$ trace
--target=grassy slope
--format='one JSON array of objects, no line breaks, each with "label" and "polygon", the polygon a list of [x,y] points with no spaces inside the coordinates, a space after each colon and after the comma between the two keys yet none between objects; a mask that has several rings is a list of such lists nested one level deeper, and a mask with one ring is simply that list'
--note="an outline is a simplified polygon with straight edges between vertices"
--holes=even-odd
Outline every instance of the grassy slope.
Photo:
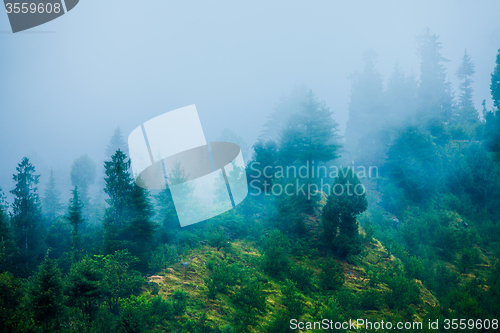
[{"label": "grassy slope", "polygon": [[[224,258],[230,262],[237,262],[245,266],[258,268],[261,254],[255,243],[247,240],[237,240],[232,243],[231,249],[221,253],[208,245],[202,245],[190,250],[181,257],[181,261],[171,265],[167,268],[148,278],[148,281],[157,283],[159,287],[159,294],[165,298],[170,298],[175,290],[184,290],[188,295],[188,304],[186,314],[178,317],[170,322],[170,329],[174,331],[180,328],[182,323],[189,319],[195,320],[200,317],[202,313],[206,312],[208,320],[220,327],[230,324],[231,305],[229,299],[231,292],[227,295],[218,294],[216,300],[207,299],[207,289],[204,285],[204,278],[211,273],[206,266],[207,262],[215,257]],[[344,269],[345,283],[343,287],[357,294],[369,288],[369,271],[385,271],[398,260],[388,254],[379,241],[374,240],[369,244],[365,244],[362,255],[357,258],[355,264],[344,261],[340,262]],[[261,321],[261,326],[255,330],[261,332],[280,306],[282,282],[265,275],[268,281],[265,289],[269,311]],[[437,302],[434,296],[419,282],[423,304],[415,308],[416,312],[414,319],[418,320],[424,316],[427,306],[434,306]],[[320,271],[320,266],[324,259],[322,255],[314,255],[316,256],[292,258],[294,262],[308,267],[314,271],[315,282]],[[382,317],[390,311],[387,307],[376,311],[365,311],[364,315],[375,317]],[[316,219],[309,218],[308,222],[312,235],[318,236]],[[306,305],[310,310],[313,305],[311,294],[306,295]],[[301,320],[319,320],[307,314]],[[187,261],[189,264],[187,269],[180,264]]]}]

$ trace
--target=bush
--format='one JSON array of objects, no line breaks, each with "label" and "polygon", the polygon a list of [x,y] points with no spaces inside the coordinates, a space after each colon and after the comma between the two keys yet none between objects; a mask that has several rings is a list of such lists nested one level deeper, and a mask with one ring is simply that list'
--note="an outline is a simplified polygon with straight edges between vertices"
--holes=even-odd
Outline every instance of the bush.
[{"label": "bush", "polygon": [[176,263],[178,255],[177,253],[177,249],[173,246],[167,244],[163,244],[158,247],[152,254],[149,263],[149,269],[153,271],[158,271],[167,268],[171,264]]},{"label": "bush", "polygon": [[320,279],[321,287],[325,290],[338,290],[344,284],[345,280],[343,273],[343,269],[341,265],[337,263],[334,259],[331,258],[326,260],[324,264],[321,266],[322,270],[319,277]]},{"label": "bush", "polygon": [[173,297],[173,306],[174,312],[176,315],[180,315],[184,313],[186,311],[187,303],[187,293],[178,290],[174,292]]},{"label": "bush", "polygon": [[310,269],[306,267],[299,265],[294,265],[291,267],[290,274],[290,279],[295,282],[298,288],[304,291],[312,286],[312,281],[313,271]]}]

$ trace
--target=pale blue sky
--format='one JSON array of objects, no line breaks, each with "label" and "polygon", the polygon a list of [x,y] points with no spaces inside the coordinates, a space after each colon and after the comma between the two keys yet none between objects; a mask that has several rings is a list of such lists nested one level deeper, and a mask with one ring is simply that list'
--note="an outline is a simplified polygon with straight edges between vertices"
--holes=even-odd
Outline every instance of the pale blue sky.
[{"label": "pale blue sky", "polygon": [[443,56],[451,61],[448,65],[450,77],[456,88],[454,73],[465,47],[476,64],[475,99],[477,108],[484,98],[490,107],[489,81],[500,40],[500,1],[243,1],[120,1],[116,0],[98,1],[82,0],[72,11],[58,19],[23,33],[11,34],[6,12],[0,14],[0,184],[6,193],[13,188],[12,174],[23,156],[35,150],[51,167],[69,166],[76,157],[86,152],[99,164],[104,157],[104,149],[117,124],[126,135],[139,124],[164,112],[195,103],[208,140],[214,140],[223,128],[228,127],[244,137],[249,146],[253,144],[266,118],[281,95],[290,91],[294,85],[307,84],[334,111],[336,121],[345,126],[350,87],[347,77],[353,72],[362,68],[362,52],[372,46],[379,54],[378,68],[386,79],[397,60],[406,72],[418,71],[415,37],[427,27],[440,36]]}]

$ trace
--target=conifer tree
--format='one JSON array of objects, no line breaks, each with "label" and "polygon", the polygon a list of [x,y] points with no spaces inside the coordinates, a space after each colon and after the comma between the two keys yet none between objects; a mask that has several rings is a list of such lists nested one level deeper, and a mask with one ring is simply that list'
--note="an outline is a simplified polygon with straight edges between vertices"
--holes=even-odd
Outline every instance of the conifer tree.
[{"label": "conifer tree", "polygon": [[71,177],[72,185],[78,187],[81,200],[86,207],[90,207],[89,186],[94,183],[96,176],[96,167],[94,161],[87,155],[85,154],[74,160],[71,169]]},{"label": "conifer tree", "polygon": [[107,159],[109,158],[116,153],[116,151],[120,150],[124,153],[128,152],[128,147],[125,141],[124,141],[122,133],[120,128],[118,127],[117,127],[114,132],[113,136],[112,136],[108,145],[107,146],[105,154]]},{"label": "conifer tree", "polygon": [[9,222],[8,215],[5,209],[4,202],[4,193],[0,187],[0,272],[5,270],[9,264],[10,258],[13,253],[11,233]]},{"label": "conifer tree", "polygon": [[124,153],[119,150],[112,156],[111,161],[105,162],[106,184],[105,191],[109,198],[107,202],[109,206],[105,211],[104,226],[104,249],[106,253],[112,254],[118,250],[127,249],[141,260],[139,264],[140,268],[145,268],[151,242],[153,237],[155,226],[151,219],[153,213],[153,209],[149,199],[147,191],[135,184],[129,172],[130,165],[130,161]]},{"label": "conifer tree", "polygon": [[318,100],[313,92],[309,91],[301,105],[299,112],[289,118],[281,134],[280,145],[280,157],[286,164],[298,161],[304,166],[307,162],[312,163],[312,161],[321,162],[329,161],[337,157],[336,151],[339,147],[337,139],[338,124],[333,120],[331,111],[325,105],[325,103]]},{"label": "conifer tree", "polygon": [[388,117],[384,99],[382,77],[376,68],[377,53],[374,50],[370,49],[363,52],[364,68],[361,73],[354,73],[351,77],[351,95],[349,105],[349,118],[346,125],[346,150],[352,154],[352,158],[358,163],[369,165],[373,165],[378,163],[377,159],[380,154],[378,151],[382,145],[380,143],[379,132],[386,126]]},{"label": "conifer tree", "polygon": [[63,304],[63,284],[60,271],[54,261],[50,259],[46,256],[44,261],[40,266],[37,273],[30,283],[28,296],[30,308],[35,326],[39,332],[54,332],[59,330],[61,324],[60,319],[64,309]]},{"label": "conifer tree", "polygon": [[56,184],[55,179],[54,172],[51,168],[49,178],[42,202],[42,207],[46,217],[50,224],[51,224],[55,221],[62,209],[62,206],[60,202],[60,192]]},{"label": "conifer tree", "polygon": [[448,62],[441,54],[442,44],[438,41],[439,36],[435,34],[431,34],[428,27],[422,35],[417,36],[418,46],[417,53],[420,58],[420,83],[418,91],[418,99],[419,103],[418,108],[419,116],[426,121],[438,121],[443,122],[447,121],[451,118],[453,99],[451,93],[451,87],[449,82],[447,82],[445,69],[443,63]]},{"label": "conifer tree", "polygon": [[84,222],[83,213],[83,204],[81,200],[79,195],[77,186],[76,185],[72,192],[72,196],[68,210],[68,216],[67,218],[70,223],[72,227],[71,235],[72,247],[72,255],[73,261],[79,260],[81,253],[81,241],[80,239],[81,227]]},{"label": "conifer tree", "polygon": [[496,58],[496,65],[492,74],[491,75],[491,83],[490,88],[493,101],[494,109],[491,111],[486,113],[485,120],[486,118],[485,132],[486,140],[488,148],[498,156],[496,157],[500,159],[500,90],[500,48]]},{"label": "conifer tree", "polygon": [[333,183],[330,194],[324,207],[322,213],[322,220],[324,237],[326,244],[343,257],[350,253],[358,253],[360,249],[359,225],[356,216],[366,210],[368,205],[364,188],[362,188],[362,184],[352,169],[343,169]]},{"label": "conifer tree", "polygon": [[126,248],[124,236],[124,230],[126,226],[129,212],[130,214],[129,206],[132,189],[132,180],[129,172],[130,162],[122,151],[118,150],[112,157],[110,161],[105,162],[106,185],[104,191],[110,197],[106,201],[109,206],[105,212],[104,225],[104,242],[105,252],[111,254],[118,250]]},{"label": "conifer tree", "polygon": [[473,107],[473,102],[472,98],[473,90],[471,86],[473,82],[472,78],[475,72],[474,65],[471,58],[465,49],[462,61],[456,72],[456,77],[461,81],[460,86],[459,107]]},{"label": "conifer tree", "polygon": [[15,188],[11,192],[15,197],[12,207],[12,228],[15,245],[18,251],[18,258],[14,261],[23,267],[19,267],[21,274],[27,274],[34,269],[43,257],[42,244],[43,235],[42,228],[42,217],[39,199],[37,192],[37,185],[39,181],[39,175],[35,175],[35,167],[30,163],[28,158],[24,157],[16,169],[18,174],[14,174],[13,178],[16,183]]}]

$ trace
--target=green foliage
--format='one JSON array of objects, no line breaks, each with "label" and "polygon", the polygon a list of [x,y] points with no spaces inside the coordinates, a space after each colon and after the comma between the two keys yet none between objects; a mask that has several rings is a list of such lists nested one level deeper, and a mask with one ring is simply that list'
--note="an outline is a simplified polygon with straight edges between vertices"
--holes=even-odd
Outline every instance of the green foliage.
[{"label": "green foliage", "polygon": [[351,169],[343,169],[332,185],[331,192],[323,209],[321,219],[323,227],[323,235],[326,245],[330,247],[340,255],[344,257],[349,253],[356,254],[360,252],[360,238],[356,216],[365,211],[368,205],[364,188],[361,195],[356,194],[360,192],[359,188],[363,185]]},{"label": "green foliage", "polygon": [[58,330],[61,324],[60,322],[63,311],[63,283],[60,272],[54,261],[47,257],[39,267],[38,271],[29,282],[28,289],[28,301],[30,312],[32,316],[33,323],[37,331],[42,332],[53,332]]},{"label": "green foliage", "polygon": [[20,274],[25,276],[36,268],[37,264],[43,259],[43,245],[41,241],[43,239],[42,218],[40,205],[37,190],[37,185],[39,181],[39,175],[35,175],[35,167],[30,163],[28,158],[24,157],[16,169],[18,174],[14,174],[13,178],[16,183],[15,189],[10,192],[15,196],[12,208],[12,216],[11,220],[13,239],[17,254],[13,260],[16,264],[16,269]]},{"label": "green foliage", "polygon": [[211,232],[208,238],[208,244],[213,247],[214,247],[219,251],[226,248],[230,247],[229,239],[228,238],[224,229],[220,228],[219,228],[213,232]]},{"label": "green foliage", "polygon": [[295,264],[291,266],[290,273],[290,278],[294,283],[295,281],[296,285],[300,290],[305,291],[311,288],[313,283],[312,279],[313,273],[312,269],[308,268],[308,267],[296,264]]},{"label": "green foliage", "polygon": [[173,303],[172,303],[175,315],[180,315],[184,313],[186,311],[187,303],[187,293],[182,290],[176,290],[173,294],[172,299],[173,297]]},{"label": "green foliage", "polygon": [[228,264],[226,260],[215,263],[211,263],[207,266],[211,271],[211,275],[204,279],[206,285],[208,289],[208,297],[215,300],[217,293],[228,294],[229,288],[235,285],[238,279],[238,271],[235,265]]},{"label": "green foliage", "polygon": [[167,268],[171,264],[177,261],[178,256],[176,247],[168,244],[161,244],[158,248],[154,250],[150,258],[149,263],[149,269],[153,271],[158,271]]},{"label": "green foliage", "polygon": [[460,268],[461,273],[467,273],[471,271],[475,266],[477,264],[480,262],[480,254],[476,248],[470,248],[463,251],[460,257],[458,264],[459,270]]},{"label": "green foliage", "polygon": [[365,310],[378,310],[381,306],[383,303],[383,297],[381,291],[376,289],[371,288],[362,292],[359,297],[360,306]]},{"label": "green foliage", "polygon": [[85,221],[83,217],[83,203],[80,198],[77,187],[76,185],[72,192],[73,197],[70,200],[70,204],[68,210],[68,214],[67,218],[72,227],[71,234],[72,248],[73,256],[72,254],[73,260],[77,260],[81,258],[80,229],[82,225]]},{"label": "green foliage", "polygon": [[21,282],[8,272],[0,273],[0,322],[2,323],[0,326],[0,333],[6,333],[15,332],[15,329],[21,319],[19,310],[23,293]]},{"label": "green foliage", "polygon": [[343,270],[342,266],[333,259],[332,258],[328,258],[321,267],[321,271],[319,276],[321,287],[325,290],[337,290],[341,288],[345,281]]},{"label": "green foliage", "polygon": [[71,169],[71,173],[70,173],[72,185],[75,187],[78,187],[80,193],[81,199],[85,206],[90,206],[90,200],[88,192],[89,186],[95,182],[96,174],[96,167],[94,161],[87,155],[85,154],[74,160]]},{"label": "green foliage", "polygon": [[298,319],[304,314],[305,310],[305,299],[303,295],[299,291],[296,286],[293,282],[289,280],[285,280],[284,284],[282,288],[282,302],[286,309],[289,317]]},{"label": "green foliage", "polygon": [[109,198],[106,202],[110,205],[106,210],[103,224],[104,230],[104,247],[106,253],[113,253],[116,251],[126,249],[139,258],[138,266],[142,271],[147,268],[148,257],[150,252],[148,249],[152,246],[152,242],[155,228],[156,227],[150,219],[153,214],[153,209],[146,190],[136,185],[131,178],[129,171],[130,165],[130,160],[126,160],[126,156],[122,151],[118,151],[112,157],[111,161],[105,162],[106,184],[105,191]]},{"label": "green foliage", "polygon": [[492,74],[491,75],[491,83],[490,88],[494,106],[495,106],[497,110],[500,110],[500,48],[496,57],[496,65]]},{"label": "green foliage", "polygon": [[232,320],[236,325],[237,330],[244,332],[248,331],[250,327],[255,327],[260,316],[264,315],[267,310],[265,293],[263,293],[263,285],[256,279],[250,279],[252,280],[243,281],[241,287],[231,296],[231,301],[235,309]]},{"label": "green foliage", "polygon": [[277,230],[273,230],[269,235],[265,242],[263,250],[264,253],[262,262],[262,266],[265,271],[272,276],[277,277],[284,277],[288,273],[291,263],[291,262],[288,256],[290,245],[288,240],[282,233]]},{"label": "green foliage", "polygon": [[326,162],[338,157],[336,152],[340,145],[335,142],[337,138],[338,125],[331,116],[331,111],[326,107],[324,102],[320,102],[312,91],[309,91],[299,105],[299,111],[295,114],[291,115],[286,122],[280,137],[280,159],[287,164],[291,164],[296,161],[300,161],[301,165],[305,165],[314,161],[321,161]]},{"label": "green foliage", "polygon": [[63,209],[62,205],[60,202],[60,197],[61,193],[57,187],[53,170],[51,169],[48,182],[44,193],[44,197],[42,199],[42,204],[43,211],[47,219],[53,223]]}]

